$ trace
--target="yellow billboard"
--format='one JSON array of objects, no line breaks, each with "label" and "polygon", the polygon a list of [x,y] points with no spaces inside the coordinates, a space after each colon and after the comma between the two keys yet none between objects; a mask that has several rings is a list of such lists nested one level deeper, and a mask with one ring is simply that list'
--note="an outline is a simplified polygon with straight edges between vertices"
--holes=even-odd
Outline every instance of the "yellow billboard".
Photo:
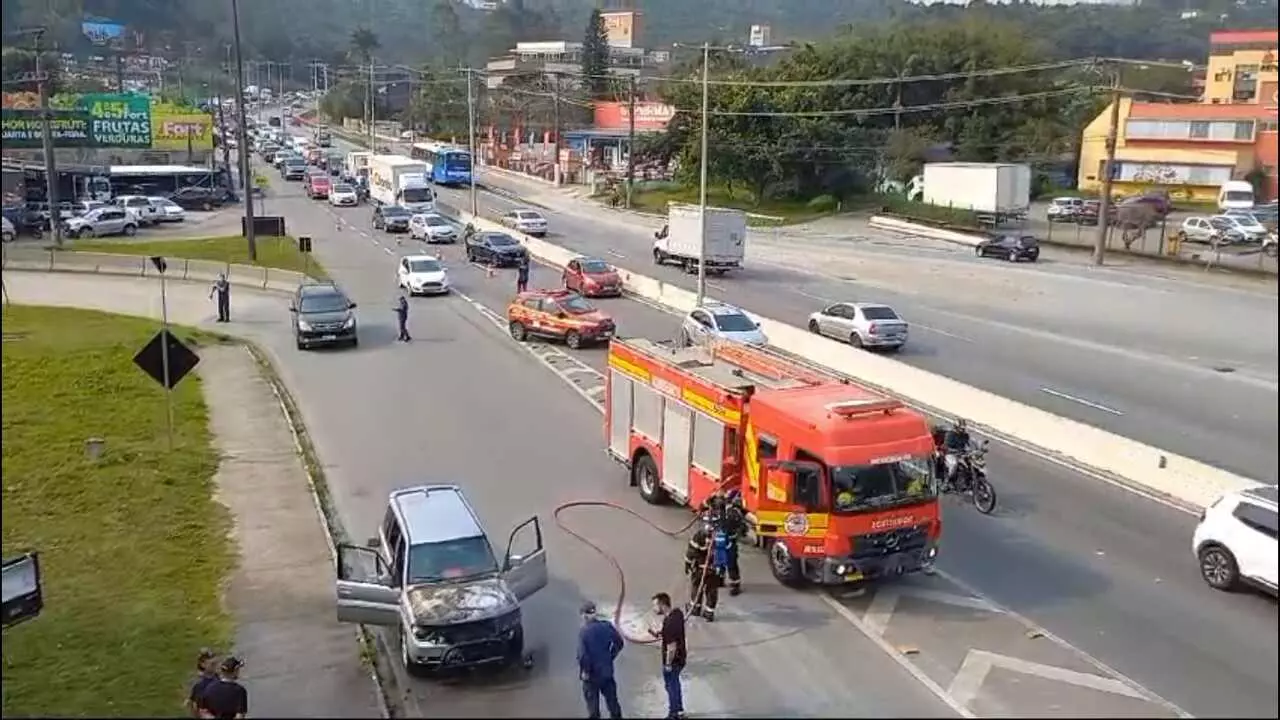
[{"label": "yellow billboard", "polygon": [[151,106],[151,115],[152,149],[164,151],[209,150],[213,149],[213,116],[207,113],[194,112],[189,108],[157,103]]}]

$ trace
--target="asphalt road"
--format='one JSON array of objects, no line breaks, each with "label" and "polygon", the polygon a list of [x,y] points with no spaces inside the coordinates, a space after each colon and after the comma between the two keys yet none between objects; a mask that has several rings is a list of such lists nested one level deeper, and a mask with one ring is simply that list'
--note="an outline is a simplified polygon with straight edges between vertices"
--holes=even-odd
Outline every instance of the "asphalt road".
[{"label": "asphalt road", "polygon": [[[833,233],[804,228],[753,231],[744,271],[709,283],[708,295],[801,327],[810,313],[836,300],[867,300],[891,304],[912,324],[913,338],[897,357],[911,365],[1267,483],[1280,481],[1276,439],[1280,432],[1280,318],[1275,287],[1255,283],[1217,284],[1200,273],[1163,269],[1141,259],[1113,259],[1107,268],[1088,267],[1077,253],[1049,252],[1035,266],[976,259],[968,249],[935,241],[907,240],[864,228]],[[489,217],[536,203],[550,221],[552,242],[691,289],[697,282],[674,268],[653,266],[650,255],[656,219],[608,210],[529,181],[490,172],[483,178],[496,192],[479,192],[479,212]],[[441,196],[454,207],[470,208],[466,190],[444,190]],[[355,148],[338,139],[344,152]]]},{"label": "asphalt road", "polygon": [[[861,605],[878,598],[841,598],[838,611],[815,593],[789,593],[775,586],[757,556],[748,561],[749,593],[731,602],[725,621],[697,630],[706,664],[699,667],[690,711],[740,716],[785,712],[790,716],[944,714],[948,711],[882,650],[949,691],[961,661],[977,649],[1086,673],[1089,654],[1188,712],[1199,715],[1275,716],[1277,701],[1276,605],[1266,597],[1214,593],[1201,583],[1187,547],[1195,519],[1032,457],[998,448],[990,459],[1005,510],[985,519],[960,506],[949,510],[941,567],[947,577],[925,578],[904,588],[917,602],[900,601],[891,621]],[[333,212],[302,197],[281,200],[293,232],[315,236],[318,257],[362,304],[364,341],[358,352],[297,354],[285,336],[273,345],[320,448],[344,518],[356,535],[371,533],[389,489],[432,477],[464,482],[496,534],[535,511],[547,521],[557,502],[600,497],[642,507],[625,486],[623,470],[603,458],[599,416],[495,325],[515,285],[510,273],[489,274],[464,262],[457,247],[442,250],[459,295],[413,300],[414,345],[394,346],[390,311],[396,255],[419,250],[416,243],[371,231],[368,207]],[[589,551],[554,530],[548,533],[556,579],[531,612],[546,657],[533,678],[514,680],[500,692],[416,682],[414,696],[457,715],[540,715],[578,712],[571,658],[575,606],[582,596],[609,603],[615,591],[606,565]],[[1061,714],[1053,705],[1114,717],[1160,714],[1165,707],[1110,691],[1037,688],[1038,676],[1017,684],[994,675],[970,706],[986,714]],[[634,595],[674,586],[680,545],[618,515],[585,511],[570,518],[594,536],[608,538],[623,560]],[[625,334],[670,338],[677,318],[631,300],[603,301]],[[951,576],[1064,639],[1056,644],[1006,614],[956,609]],[[625,662],[632,703],[655,710],[654,659],[633,647]],[[682,511],[644,508],[668,528],[688,519]],[[572,353],[585,366],[600,370],[603,356],[599,349]],[[555,274],[537,268],[533,285],[555,284]],[[866,632],[872,615],[888,623],[884,633]],[[897,654],[908,643],[918,652]]]},{"label": "asphalt road", "polygon": [[[926,244],[877,235],[840,239],[789,237],[774,239],[766,232],[753,236],[748,268],[737,274],[711,280],[708,294],[766,316],[804,327],[809,313],[837,300],[858,299],[889,303],[912,323],[913,337],[898,357],[908,364],[1268,483],[1277,483],[1278,386],[1277,349],[1279,322],[1276,295],[1188,282],[1120,269],[1092,269],[1065,261],[1016,266],[973,257],[971,251],[942,243]],[[544,204],[555,243],[691,289],[696,280],[674,268],[654,266],[649,258],[652,223],[640,217],[569,203],[556,209]],[[484,192],[480,197],[481,214],[496,215],[520,205],[520,201]],[[464,191],[444,191],[444,198],[468,207]],[[505,182],[491,175],[490,184]]]}]

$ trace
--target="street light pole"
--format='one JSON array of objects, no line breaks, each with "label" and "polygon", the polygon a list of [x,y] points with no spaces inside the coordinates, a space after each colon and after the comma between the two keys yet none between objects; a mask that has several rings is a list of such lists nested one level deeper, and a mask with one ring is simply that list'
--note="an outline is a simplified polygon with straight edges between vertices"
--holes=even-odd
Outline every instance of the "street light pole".
[{"label": "street light pole", "polygon": [[705,299],[706,285],[707,217],[708,149],[709,103],[709,60],[710,46],[708,42],[703,44],[702,113],[700,164],[699,221],[700,237],[696,300],[697,305],[701,305]]},{"label": "street light pole", "polygon": [[474,99],[472,72],[469,67],[466,71],[468,115],[470,166],[470,185],[469,190],[470,212],[473,218],[478,215],[478,201],[476,181],[477,170],[476,157],[476,141]]},{"label": "street light pole", "polygon": [[243,190],[244,216],[244,233],[247,243],[250,261],[257,262],[257,249],[254,222],[252,171],[248,151],[247,123],[245,110],[244,71],[238,9],[238,0],[231,0],[233,20],[233,34],[235,65],[237,121],[238,151]]}]

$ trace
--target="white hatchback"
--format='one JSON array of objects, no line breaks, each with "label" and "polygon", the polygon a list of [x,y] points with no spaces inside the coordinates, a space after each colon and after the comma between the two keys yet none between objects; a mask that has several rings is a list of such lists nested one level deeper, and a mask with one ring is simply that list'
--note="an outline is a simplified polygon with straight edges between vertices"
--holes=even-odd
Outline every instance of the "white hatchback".
[{"label": "white hatchback", "polygon": [[401,258],[397,271],[397,285],[412,295],[444,295],[451,290],[447,271],[439,258],[428,255],[414,255]]},{"label": "white hatchback", "polygon": [[1258,486],[1253,488],[1227,493],[1203,512],[1193,537],[1193,549],[1198,561],[1202,577],[1210,586],[1220,590],[1233,590],[1244,584],[1254,585],[1275,594],[1277,587],[1277,486]]}]

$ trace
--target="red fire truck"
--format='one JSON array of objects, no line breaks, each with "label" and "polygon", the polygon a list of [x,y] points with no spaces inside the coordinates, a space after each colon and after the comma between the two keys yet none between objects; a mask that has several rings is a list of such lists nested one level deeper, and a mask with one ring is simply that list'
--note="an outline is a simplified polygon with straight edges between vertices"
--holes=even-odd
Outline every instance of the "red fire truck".
[{"label": "red fire truck", "polygon": [[767,551],[774,576],[785,584],[838,585],[898,576],[930,567],[936,554],[941,531],[940,509],[932,462],[934,446],[927,419],[899,403],[832,374],[771,351],[728,342],[709,348],[679,348],[643,339],[614,339],[609,349],[605,431],[610,454],[629,468],[631,482],[648,503],[676,502],[697,509],[717,490],[740,489],[751,530],[748,540]]}]

